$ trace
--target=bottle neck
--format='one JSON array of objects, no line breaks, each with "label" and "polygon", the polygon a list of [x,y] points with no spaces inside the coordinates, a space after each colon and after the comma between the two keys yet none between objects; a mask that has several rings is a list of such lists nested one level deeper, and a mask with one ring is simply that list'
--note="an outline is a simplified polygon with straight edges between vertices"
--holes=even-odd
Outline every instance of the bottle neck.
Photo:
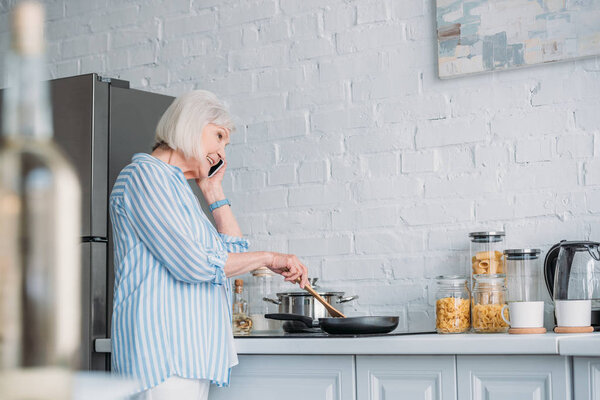
[{"label": "bottle neck", "polygon": [[43,55],[22,55],[11,51],[7,56],[7,89],[3,90],[2,133],[3,138],[18,139],[27,139],[44,140],[52,138],[53,132],[51,110],[49,96],[48,83],[45,79],[45,64]]}]

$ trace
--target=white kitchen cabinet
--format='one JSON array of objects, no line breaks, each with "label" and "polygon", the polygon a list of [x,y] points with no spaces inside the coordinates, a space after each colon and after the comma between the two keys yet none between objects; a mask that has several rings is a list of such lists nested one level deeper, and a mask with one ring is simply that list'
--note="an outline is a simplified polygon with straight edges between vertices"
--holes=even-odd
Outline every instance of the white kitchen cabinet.
[{"label": "white kitchen cabinet", "polygon": [[232,369],[231,386],[227,388],[211,387],[209,400],[278,400],[282,399],[291,400],[355,400],[354,356],[350,355],[314,355],[310,356],[296,355],[255,355],[247,356],[239,355],[240,364]]},{"label": "white kitchen cabinet", "polygon": [[420,399],[427,400],[456,400],[456,390],[455,357],[450,355],[442,356],[363,356],[359,355],[356,358],[357,400],[364,400]]},{"label": "white kitchen cabinet", "polygon": [[567,400],[571,399],[571,387],[569,361],[567,357],[548,355],[527,356],[517,355],[503,356],[481,355],[459,355],[457,358],[458,398],[462,400]]},{"label": "white kitchen cabinet", "polygon": [[600,400],[600,358],[596,357],[573,357],[574,396],[574,400]]}]

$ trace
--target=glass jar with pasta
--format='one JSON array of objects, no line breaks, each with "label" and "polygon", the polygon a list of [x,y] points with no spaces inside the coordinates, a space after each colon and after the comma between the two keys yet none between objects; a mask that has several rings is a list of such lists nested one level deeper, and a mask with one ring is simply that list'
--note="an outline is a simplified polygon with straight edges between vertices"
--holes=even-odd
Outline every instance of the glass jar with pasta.
[{"label": "glass jar with pasta", "polygon": [[436,331],[439,333],[460,333],[467,332],[470,328],[470,292],[468,288],[468,279],[464,276],[437,276],[436,305]]},{"label": "glass jar with pasta", "polygon": [[477,274],[500,274],[505,273],[505,265],[504,261],[505,231],[485,231],[483,232],[472,232],[468,234],[471,240],[470,250],[471,260],[470,270],[471,282],[471,288],[474,285],[473,276]]},{"label": "glass jar with pasta", "polygon": [[506,303],[506,295],[505,274],[476,274],[474,277],[474,287],[472,293],[471,316],[473,332],[480,333],[499,333],[506,332],[509,327],[502,317],[501,313],[504,312],[505,319],[508,320],[508,310],[502,308]]}]

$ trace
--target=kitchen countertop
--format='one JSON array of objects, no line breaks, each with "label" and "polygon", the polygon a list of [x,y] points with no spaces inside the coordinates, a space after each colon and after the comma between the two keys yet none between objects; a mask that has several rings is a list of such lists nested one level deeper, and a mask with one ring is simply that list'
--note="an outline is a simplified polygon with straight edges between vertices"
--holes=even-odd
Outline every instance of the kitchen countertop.
[{"label": "kitchen countertop", "polygon": [[580,334],[557,334],[550,332],[541,335],[481,334],[459,334],[449,335],[427,334],[391,336],[355,337],[334,338],[330,337],[301,338],[273,337],[264,338],[256,337],[235,337],[235,343],[238,354],[339,354],[400,355],[467,354],[538,354],[590,356],[600,356],[600,333]]},{"label": "kitchen countertop", "polygon": [[583,356],[600,357],[600,332],[596,332],[594,333],[573,335],[568,338],[568,340],[561,340],[559,343],[559,350],[561,355]]},{"label": "kitchen countertop", "polygon": [[[585,334],[557,334],[550,332],[540,335],[482,334],[471,333],[450,335],[428,334],[416,334],[393,336],[337,337],[286,337],[282,336],[264,337],[235,337],[235,344],[238,354],[305,355],[309,354],[392,355],[477,354],[503,354],[507,355],[530,354],[539,354],[573,356],[600,356],[600,332]],[[110,352],[110,339],[97,339],[95,343],[96,352]]]}]

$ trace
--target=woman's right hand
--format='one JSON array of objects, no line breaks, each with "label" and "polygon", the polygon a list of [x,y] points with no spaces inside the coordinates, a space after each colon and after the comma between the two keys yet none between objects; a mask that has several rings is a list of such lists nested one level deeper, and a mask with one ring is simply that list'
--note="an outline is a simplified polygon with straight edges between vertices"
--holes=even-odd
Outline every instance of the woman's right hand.
[{"label": "woman's right hand", "polygon": [[272,252],[270,265],[266,266],[274,272],[283,275],[285,281],[294,282],[297,278],[301,278],[300,287],[303,288],[308,284],[308,270],[306,266],[301,263],[299,259],[295,255],[291,254],[278,253]]}]

